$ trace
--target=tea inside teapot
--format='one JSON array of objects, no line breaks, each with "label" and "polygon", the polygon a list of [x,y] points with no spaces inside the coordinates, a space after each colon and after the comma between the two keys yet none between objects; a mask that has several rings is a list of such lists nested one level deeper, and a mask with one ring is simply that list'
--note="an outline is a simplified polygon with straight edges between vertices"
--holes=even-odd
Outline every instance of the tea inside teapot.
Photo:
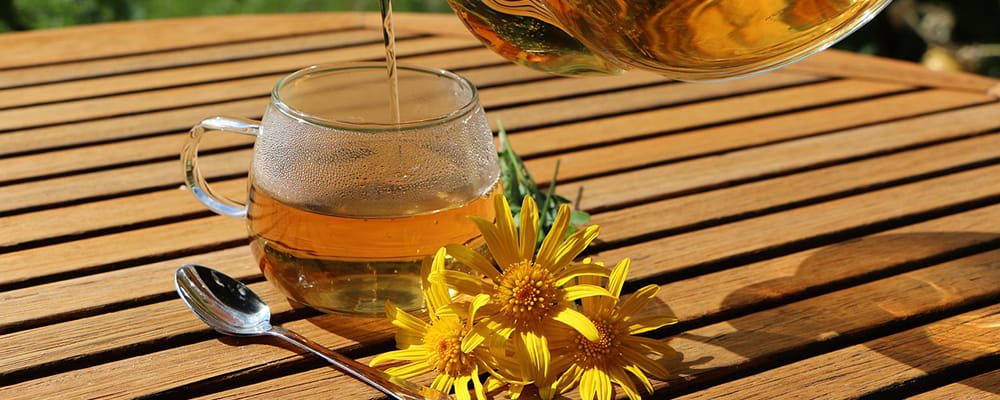
[{"label": "tea inside teapot", "polygon": [[497,53],[517,63],[547,72],[565,75],[618,74],[632,68],[648,70],[676,79],[698,81],[739,77],[775,68],[822,50],[870,20],[890,0],[449,0],[470,31]]}]

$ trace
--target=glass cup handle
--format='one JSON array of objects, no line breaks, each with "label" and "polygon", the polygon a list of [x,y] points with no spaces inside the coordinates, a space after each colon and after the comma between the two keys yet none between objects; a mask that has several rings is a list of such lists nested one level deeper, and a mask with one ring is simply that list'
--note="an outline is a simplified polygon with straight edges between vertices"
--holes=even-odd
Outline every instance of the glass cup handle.
[{"label": "glass cup handle", "polygon": [[209,131],[222,131],[253,136],[257,136],[260,129],[260,122],[249,119],[219,116],[206,119],[190,129],[189,134],[181,154],[181,160],[184,170],[185,183],[198,200],[205,204],[208,208],[218,214],[239,219],[245,218],[247,211],[245,203],[216,194],[206,182],[198,166],[198,146],[204,134]]}]

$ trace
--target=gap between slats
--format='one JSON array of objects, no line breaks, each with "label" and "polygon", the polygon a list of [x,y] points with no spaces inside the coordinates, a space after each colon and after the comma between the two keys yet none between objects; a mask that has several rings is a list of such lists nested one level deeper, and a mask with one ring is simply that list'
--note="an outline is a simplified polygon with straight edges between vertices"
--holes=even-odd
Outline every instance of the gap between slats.
[{"label": "gap between slats", "polygon": [[[989,300],[983,300],[984,295],[974,295],[958,303],[934,308],[929,312],[907,317],[898,317],[873,326],[855,327],[837,337],[822,339],[816,342],[802,344],[789,348],[775,348],[780,352],[764,357],[766,361],[760,362],[738,364],[699,376],[694,382],[685,382],[671,381],[675,386],[667,388],[667,393],[674,394],[685,393],[700,387],[734,380],[764,369],[768,369],[798,361],[811,356],[837,350],[870,340],[921,326],[932,322],[991,304]],[[243,370],[217,376],[190,383],[161,392],[147,395],[143,398],[157,398],[183,394],[187,396],[198,395],[209,395],[225,389],[239,388],[245,385],[254,385],[263,380],[286,374],[296,373],[304,367],[305,360],[285,360],[287,367],[273,363],[255,368],[250,372]],[[381,344],[376,344],[369,353],[387,350],[381,348]],[[308,360],[314,368],[323,368],[316,360]],[[817,300],[808,299],[803,302],[815,303]],[[880,285],[884,283],[876,281],[872,284]],[[844,288],[849,291],[855,289]]]},{"label": "gap between slats", "polygon": [[[107,353],[103,353],[77,359],[78,367],[82,367],[134,356],[138,353],[143,353],[182,345],[189,340],[194,341],[208,340],[204,335],[205,329],[193,333],[189,333],[170,338],[171,344],[163,343],[161,339],[150,343],[143,343],[130,346],[126,349],[114,350]],[[26,378],[42,374],[55,373],[50,368],[56,368],[60,371],[72,370],[74,365],[39,365],[24,371],[19,371],[10,378],[17,377]],[[939,262],[944,262],[984,251],[983,244],[974,244],[965,250],[966,254],[956,254],[964,251],[960,249],[951,251],[951,255],[946,257],[940,255],[930,256]],[[906,269],[911,270],[922,268],[918,264],[934,264],[932,260],[918,260],[909,262],[916,267]],[[801,300],[803,296],[790,296],[785,299],[784,303]],[[669,283],[661,293],[666,293],[660,297],[670,298]],[[383,351],[388,349],[370,349],[358,354],[359,356],[369,354],[373,351]],[[865,279],[853,283],[858,284],[869,281],[879,277],[870,275]],[[826,291],[811,292],[812,296],[838,290],[834,288]],[[982,218],[966,217],[968,219],[982,223]],[[322,365],[312,360],[310,369]],[[264,378],[255,373],[251,378],[260,380]],[[919,230],[919,226],[904,228],[906,230]],[[289,372],[283,368],[287,365],[281,364],[281,368],[275,371]],[[996,248],[996,240],[992,240],[992,247]],[[895,267],[897,273],[904,272]],[[931,226],[938,221],[930,221]],[[970,253],[967,249],[974,249]],[[664,330],[660,333],[669,333]],[[757,309],[752,312],[762,311]]]}]

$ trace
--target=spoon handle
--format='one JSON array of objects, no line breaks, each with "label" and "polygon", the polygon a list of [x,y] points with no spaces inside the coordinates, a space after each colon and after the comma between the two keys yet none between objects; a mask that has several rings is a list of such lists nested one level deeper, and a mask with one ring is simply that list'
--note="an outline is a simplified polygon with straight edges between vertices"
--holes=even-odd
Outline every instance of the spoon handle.
[{"label": "spoon handle", "polygon": [[375,388],[395,400],[452,400],[451,396],[427,387],[422,387],[401,379],[392,376],[337,353],[290,330],[280,327],[273,327],[267,334],[281,338],[324,359],[345,373]]}]

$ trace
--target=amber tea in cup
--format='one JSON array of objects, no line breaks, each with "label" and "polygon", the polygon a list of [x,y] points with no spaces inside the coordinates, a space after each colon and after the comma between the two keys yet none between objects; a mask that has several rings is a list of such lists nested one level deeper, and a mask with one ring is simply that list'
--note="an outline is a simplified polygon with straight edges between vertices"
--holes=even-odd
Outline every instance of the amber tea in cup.
[{"label": "amber tea in cup", "polygon": [[[211,209],[221,214],[247,219],[252,251],[267,279],[291,299],[322,311],[358,315],[381,315],[386,300],[405,310],[421,309],[420,261],[444,245],[453,243],[481,246],[483,240],[468,215],[493,219],[492,196],[500,195],[496,149],[475,89],[468,81],[450,72],[423,67],[401,66],[398,71],[400,113],[398,123],[389,106],[390,96],[384,63],[313,66],[299,71],[281,80],[273,90],[271,101],[261,122],[221,117],[211,118],[194,127],[182,156],[189,188]],[[197,168],[197,144],[204,132],[216,130],[256,135],[246,204],[215,195],[206,185]]]}]

